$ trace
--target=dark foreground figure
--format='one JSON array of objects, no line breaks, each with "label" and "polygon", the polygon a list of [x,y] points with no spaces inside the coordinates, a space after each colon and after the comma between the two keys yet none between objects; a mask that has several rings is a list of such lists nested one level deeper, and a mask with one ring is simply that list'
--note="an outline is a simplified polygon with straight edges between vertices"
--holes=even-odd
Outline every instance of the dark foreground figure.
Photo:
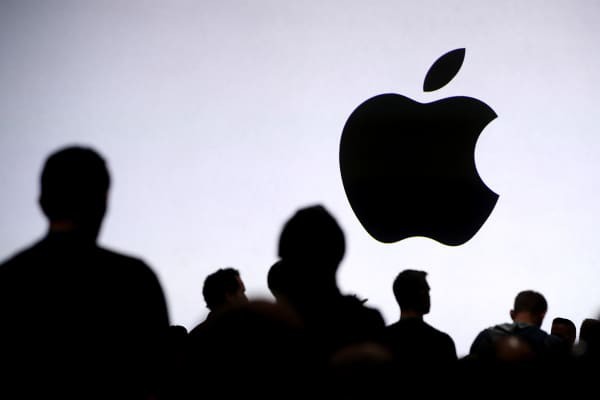
[{"label": "dark foreground figure", "polygon": [[0,366],[3,379],[0,398],[146,398],[158,389],[155,385],[162,361],[162,341],[168,327],[168,316],[162,289],[154,273],[143,261],[105,249],[97,245],[96,240],[106,209],[109,175],[103,159],[91,149],[71,147],[57,152],[48,158],[42,173],[40,205],[49,222],[49,229],[44,238],[0,265]]}]

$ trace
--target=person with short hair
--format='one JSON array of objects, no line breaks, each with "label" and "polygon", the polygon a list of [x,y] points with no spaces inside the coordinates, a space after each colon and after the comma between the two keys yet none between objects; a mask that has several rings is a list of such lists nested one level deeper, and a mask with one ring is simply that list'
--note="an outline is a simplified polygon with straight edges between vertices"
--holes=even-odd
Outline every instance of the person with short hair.
[{"label": "person with short hair", "polygon": [[393,282],[393,292],[400,309],[400,320],[386,327],[383,337],[383,342],[391,349],[397,366],[405,373],[410,373],[414,376],[420,375],[425,371],[430,372],[439,372],[448,367],[457,360],[456,348],[453,340],[448,334],[433,327],[424,321],[424,316],[430,312],[431,305],[430,294],[430,287],[426,279],[427,275],[425,271],[407,269],[399,273]]},{"label": "person with short hair", "polygon": [[541,327],[548,308],[547,301],[541,293],[531,290],[526,290],[518,293],[515,298],[513,308],[510,312],[512,322],[495,325],[480,332],[475,339],[471,346],[469,356],[476,359],[496,361],[498,347],[499,339],[509,336],[516,336],[523,347],[527,347],[528,351],[522,353],[526,358],[543,359],[555,355],[561,349],[565,349],[562,340],[545,332]]},{"label": "person with short hair", "polygon": [[569,349],[573,347],[577,337],[577,329],[573,321],[569,319],[560,317],[557,317],[553,319],[551,327],[551,334],[558,337],[562,338],[565,342],[565,344]]},{"label": "person with short hair", "polygon": [[76,398],[141,398],[153,393],[161,360],[161,350],[169,322],[165,298],[160,283],[152,269],[142,260],[115,252],[98,245],[97,238],[106,212],[110,178],[105,161],[95,150],[87,147],[70,146],[61,149],[49,156],[42,168],[39,203],[48,221],[48,230],[44,238],[4,262],[0,268],[0,367],[5,373],[1,390],[11,391],[10,386],[26,380],[27,385],[17,387],[21,397]]},{"label": "person with short hair", "polygon": [[237,269],[229,267],[219,269],[205,278],[202,292],[207,308],[212,312],[218,312],[224,309],[248,302],[244,283],[241,278],[240,273]]}]

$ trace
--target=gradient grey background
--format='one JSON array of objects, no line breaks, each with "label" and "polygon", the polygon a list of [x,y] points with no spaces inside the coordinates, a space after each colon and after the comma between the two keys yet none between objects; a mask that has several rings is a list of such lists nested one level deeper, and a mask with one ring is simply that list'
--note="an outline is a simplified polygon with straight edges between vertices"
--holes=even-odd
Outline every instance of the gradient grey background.
[{"label": "gradient grey background", "polygon": [[[337,278],[342,289],[369,299],[368,304],[380,309],[389,324],[400,316],[390,288],[395,275],[404,268],[427,270],[432,291],[432,311],[425,320],[454,337],[460,356],[465,354],[478,331],[492,324],[506,321],[516,292],[527,288],[541,291],[550,302],[544,329],[556,315],[573,319],[577,325],[598,313],[600,205],[600,141],[597,116],[600,61],[599,3],[594,1],[425,1],[415,2],[387,1],[11,1],[1,0],[0,7],[0,185],[2,192],[0,216],[0,257],[6,257],[44,234],[46,226],[37,204],[39,172],[46,155],[62,146],[75,143],[93,146],[107,158],[113,179],[109,210],[100,239],[104,245],[144,258],[158,273],[168,298],[172,322],[191,328],[207,314],[200,291],[205,276],[221,266],[239,268],[251,297],[268,297],[266,271],[276,259],[276,243],[283,222],[299,207],[322,202],[338,219],[346,233],[348,250]],[[481,179],[500,196],[495,210],[478,234],[462,247],[448,247],[422,237],[387,245],[376,242],[363,230],[347,203],[339,174],[338,145],[345,118],[365,99],[384,92],[398,92],[422,102],[458,95],[477,97],[491,106],[499,116],[482,133],[475,154]],[[467,49],[464,65],[452,82],[437,92],[422,93],[422,83],[429,66],[442,54],[459,46]]]}]

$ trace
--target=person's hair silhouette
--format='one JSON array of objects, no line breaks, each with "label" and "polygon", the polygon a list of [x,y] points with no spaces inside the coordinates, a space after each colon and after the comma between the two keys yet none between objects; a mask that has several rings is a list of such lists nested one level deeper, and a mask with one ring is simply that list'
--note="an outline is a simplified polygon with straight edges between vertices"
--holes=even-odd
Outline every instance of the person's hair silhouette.
[{"label": "person's hair silhouette", "polygon": [[267,276],[267,284],[271,293],[278,303],[283,303],[290,306],[293,301],[294,296],[293,292],[294,286],[290,268],[286,266],[283,260],[278,260],[269,268]]},{"label": "person's hair silhouette", "polygon": [[517,322],[521,322],[533,325],[537,327],[541,327],[547,311],[548,305],[544,296],[536,291],[526,290],[518,293],[514,301],[514,306],[510,313],[512,319]]},{"label": "person's hair silhouette", "polygon": [[207,307],[211,312],[218,311],[225,307],[246,303],[248,300],[245,293],[245,287],[238,270],[228,267],[216,271],[206,277],[203,286],[203,296]]},{"label": "person's hair silhouette", "polygon": [[587,318],[582,321],[580,328],[580,333],[579,340],[587,342],[594,341],[598,341],[600,338],[600,320],[593,318]]},{"label": "person's hair silhouette", "polygon": [[573,346],[576,340],[577,336],[577,330],[576,325],[570,319],[559,317],[553,319],[551,327],[551,334],[561,338],[565,341],[565,343],[569,348]]},{"label": "person's hair silhouette", "polygon": [[110,181],[109,173],[104,160],[99,154],[90,148],[76,147],[68,147],[51,155],[46,161],[41,176],[41,192],[39,200],[40,205],[50,224],[50,229],[57,230],[78,230],[80,235],[85,235],[92,239],[96,238],[106,210],[108,192]]},{"label": "person's hair silhouette", "polygon": [[393,293],[402,313],[406,315],[410,314],[423,317],[422,316],[430,312],[430,288],[426,280],[427,273],[423,271],[411,270],[404,270],[398,274],[393,284]]},{"label": "person's hair silhouette", "polygon": [[285,224],[280,235],[278,251],[280,258],[303,264],[305,269],[318,269],[321,276],[334,276],[345,252],[345,241],[344,234],[337,222],[323,206],[317,205],[298,210]]},{"label": "person's hair silhouette", "polygon": [[157,381],[164,340],[169,325],[165,298],[158,279],[150,267],[141,260],[114,252],[97,245],[96,241],[106,209],[110,177],[104,160],[94,149],[73,146],[61,149],[49,156],[43,167],[39,203],[48,220],[48,233],[43,239],[12,257],[0,266],[0,336],[1,370],[10,372],[1,390],[9,390],[11,383],[27,380],[29,385],[18,389],[35,398],[40,390],[44,397],[95,397],[146,396],[157,387]]},{"label": "person's hair silhouette", "polygon": [[585,318],[580,325],[579,346],[581,352],[580,359],[590,366],[596,367],[600,362],[600,320],[593,318]]},{"label": "person's hair silhouette", "polygon": [[231,311],[231,309],[244,305],[248,303],[248,299],[245,293],[245,286],[238,270],[230,267],[219,269],[207,276],[204,281],[202,291],[205,302],[209,312],[205,320],[196,325],[190,332],[190,337],[194,340],[203,335],[203,333],[207,328],[212,320],[219,314]]}]

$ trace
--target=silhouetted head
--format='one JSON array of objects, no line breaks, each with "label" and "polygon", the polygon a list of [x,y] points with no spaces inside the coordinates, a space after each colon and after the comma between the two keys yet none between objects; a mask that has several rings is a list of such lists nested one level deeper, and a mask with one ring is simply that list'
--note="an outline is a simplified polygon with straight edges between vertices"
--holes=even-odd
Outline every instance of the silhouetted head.
[{"label": "silhouetted head", "polygon": [[564,318],[557,317],[553,319],[551,327],[551,334],[561,338],[569,345],[572,346],[576,339],[576,326],[571,320]]},{"label": "silhouetted head", "polygon": [[284,260],[279,260],[270,267],[268,272],[267,279],[268,288],[275,298],[277,303],[281,306],[291,308],[294,312],[298,312],[303,309],[313,292],[312,290],[308,290],[305,281],[302,276],[298,274],[298,270]]},{"label": "silhouetted head", "polygon": [[427,273],[423,271],[413,270],[404,270],[398,274],[393,284],[393,291],[397,302],[400,307],[402,314],[412,314],[415,316],[421,316],[430,312],[430,288],[426,280]]},{"label": "silhouetted head", "polygon": [[203,289],[203,295],[207,308],[212,311],[218,311],[225,308],[246,303],[248,300],[245,294],[245,287],[238,270],[232,268],[223,268],[207,276],[204,282]]},{"label": "silhouetted head", "polygon": [[588,343],[592,343],[592,342],[596,344],[600,343],[600,320],[596,319],[588,318],[583,320],[580,329],[580,333],[579,340]]},{"label": "silhouetted head", "polygon": [[510,313],[512,319],[516,322],[522,322],[529,323],[538,327],[541,327],[548,307],[547,302],[543,295],[537,292],[530,290],[519,292],[515,299],[513,309]]},{"label": "silhouetted head", "polygon": [[580,328],[579,341],[577,345],[577,349],[582,359],[593,362],[594,366],[597,366],[600,359],[600,320],[591,318],[587,318],[582,321]]},{"label": "silhouetted head", "polygon": [[279,260],[273,264],[268,271],[267,280],[268,287],[272,294],[277,300],[278,302],[288,297],[290,291],[291,279],[289,267],[285,265],[285,263],[281,260]]},{"label": "silhouetted head", "polygon": [[106,211],[107,197],[110,181],[109,174],[104,159],[96,152],[90,148],[78,147],[67,147],[56,152],[49,156],[45,163],[41,176],[41,192],[39,202],[44,213],[50,221],[52,227],[68,230],[75,230],[91,237],[96,238]]},{"label": "silhouetted head", "polygon": [[345,253],[345,240],[343,232],[335,219],[323,206],[317,205],[298,210],[285,224],[280,236],[278,253],[281,258],[287,261],[306,268],[313,266],[323,269],[328,269],[331,274],[335,272]]}]

